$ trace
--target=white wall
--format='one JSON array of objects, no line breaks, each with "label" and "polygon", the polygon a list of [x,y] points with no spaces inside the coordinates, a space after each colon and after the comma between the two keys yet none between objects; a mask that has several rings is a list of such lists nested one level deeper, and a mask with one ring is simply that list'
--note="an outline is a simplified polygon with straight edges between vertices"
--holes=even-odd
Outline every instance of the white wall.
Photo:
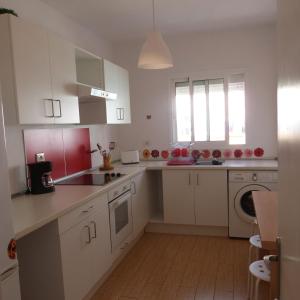
[{"label": "white wall", "polygon": [[[4,7],[14,9],[20,17],[31,22],[42,26],[53,32],[55,32],[76,45],[107,59],[112,59],[112,45],[108,42],[75,22],[61,13],[38,0],[0,0],[0,7]],[[23,127],[16,125],[6,126],[6,134],[11,190],[13,194],[23,191],[26,187],[24,149],[22,135],[22,129],[28,127]],[[118,136],[118,126],[96,125],[98,126],[90,126],[91,140],[92,148],[95,148],[97,142],[108,146],[108,142],[112,140],[117,142]],[[92,158],[93,165],[100,165],[99,157],[94,154]],[[13,106],[7,109],[15,114],[15,108],[13,103],[10,104]],[[118,151],[117,154],[115,158],[118,158]]]},{"label": "white wall", "polygon": [[[275,27],[263,27],[225,32],[199,33],[187,35],[168,37],[166,40],[173,55],[175,67],[168,70],[140,70],[136,68],[139,52],[143,41],[136,41],[126,42],[114,45],[114,57],[116,62],[129,70],[131,83],[131,96],[132,124],[120,127],[120,144],[123,149],[139,148],[143,149],[147,141],[150,148],[158,147],[160,149],[170,147],[172,130],[171,129],[171,107],[169,85],[171,79],[194,73],[201,73],[227,70],[232,69],[246,69],[247,82],[246,93],[246,129],[247,147],[263,146],[267,157],[277,156],[276,97],[276,38]],[[224,145],[215,142],[210,145],[204,144],[197,145],[204,148],[224,147]],[[146,120],[147,113],[152,115],[152,120]]]}]

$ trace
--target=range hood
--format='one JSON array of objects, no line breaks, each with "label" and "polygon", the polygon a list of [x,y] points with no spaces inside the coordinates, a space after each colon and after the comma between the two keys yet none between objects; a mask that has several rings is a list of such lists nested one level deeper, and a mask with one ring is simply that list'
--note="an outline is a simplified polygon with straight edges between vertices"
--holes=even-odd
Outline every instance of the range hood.
[{"label": "range hood", "polygon": [[90,98],[94,100],[98,99],[96,98],[100,98],[103,99],[104,98],[108,100],[116,100],[118,96],[116,95],[118,94],[102,90],[99,88],[98,88],[80,83],[77,83],[77,94],[79,98],[79,99],[86,100]]}]

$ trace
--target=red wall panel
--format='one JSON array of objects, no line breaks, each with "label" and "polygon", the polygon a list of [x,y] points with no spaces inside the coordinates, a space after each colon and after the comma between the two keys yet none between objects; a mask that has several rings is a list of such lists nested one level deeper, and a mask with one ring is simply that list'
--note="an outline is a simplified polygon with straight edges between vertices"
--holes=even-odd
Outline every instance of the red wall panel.
[{"label": "red wall panel", "polygon": [[53,179],[60,178],[66,176],[65,163],[64,157],[63,138],[63,133],[62,129],[30,129],[28,130],[24,130],[24,141],[26,162],[31,163],[35,162],[35,154],[37,153],[44,152],[46,160],[52,161],[53,167],[52,175]]},{"label": "red wall panel", "polygon": [[28,163],[35,162],[35,154],[37,153],[44,152],[46,160],[52,161],[53,167],[52,176],[54,180],[71,174],[91,168],[90,140],[89,129],[87,128],[57,128],[55,129],[32,129],[24,130],[24,142],[26,162]]},{"label": "red wall panel", "polygon": [[91,152],[89,129],[87,128],[68,128],[63,130],[63,135],[65,154],[66,170],[68,175],[84,170],[91,168],[91,157],[90,150]]}]

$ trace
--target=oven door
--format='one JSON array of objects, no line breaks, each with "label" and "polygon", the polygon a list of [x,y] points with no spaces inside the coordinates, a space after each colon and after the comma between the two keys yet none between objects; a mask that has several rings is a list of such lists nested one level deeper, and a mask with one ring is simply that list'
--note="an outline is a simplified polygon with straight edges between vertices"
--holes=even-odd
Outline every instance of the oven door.
[{"label": "oven door", "polygon": [[112,249],[114,249],[118,246],[128,237],[130,233],[132,233],[133,228],[132,213],[132,207],[131,192],[129,191],[113,200],[109,203],[110,219],[111,240],[112,244]]}]

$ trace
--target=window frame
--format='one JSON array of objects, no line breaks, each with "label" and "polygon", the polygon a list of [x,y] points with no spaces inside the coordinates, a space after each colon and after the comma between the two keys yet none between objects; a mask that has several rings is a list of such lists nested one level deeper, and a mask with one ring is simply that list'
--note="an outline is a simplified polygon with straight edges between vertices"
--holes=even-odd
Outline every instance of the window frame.
[{"label": "window frame", "polygon": [[[222,148],[229,147],[243,146],[247,145],[247,101],[247,94],[248,85],[247,74],[247,70],[243,69],[231,69],[229,70],[212,72],[194,73],[189,75],[175,76],[170,79],[171,110],[171,118],[172,144],[180,146],[186,146],[192,143],[196,145],[205,148],[218,147]],[[225,140],[221,141],[195,141],[194,132],[194,115],[193,111],[194,107],[193,94],[193,82],[197,81],[213,79],[220,79],[224,79],[225,107]],[[229,77],[237,74],[244,74],[245,94],[245,144],[229,144],[229,130],[228,107]],[[179,82],[188,82],[191,99],[191,141],[177,141],[177,130],[176,107],[176,96],[175,83]]]}]

